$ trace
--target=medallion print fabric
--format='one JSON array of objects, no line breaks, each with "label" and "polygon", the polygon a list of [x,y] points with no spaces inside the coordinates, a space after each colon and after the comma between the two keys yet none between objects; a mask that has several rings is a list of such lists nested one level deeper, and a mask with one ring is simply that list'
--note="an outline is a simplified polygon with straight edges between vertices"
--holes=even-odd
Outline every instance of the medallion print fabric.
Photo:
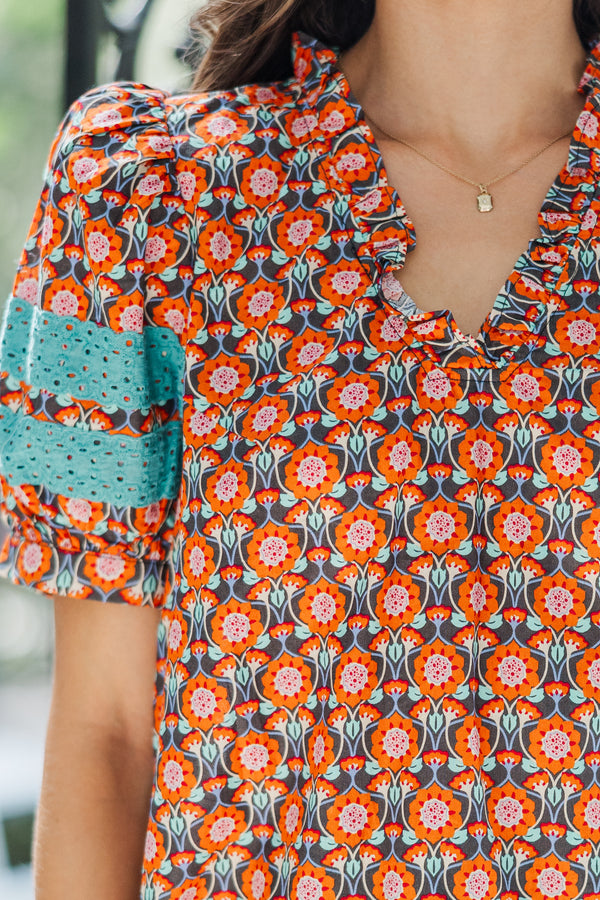
[{"label": "medallion print fabric", "polygon": [[90,92],[72,107],[53,147],[47,178],[1,332],[3,513],[10,530],[1,554],[4,574],[47,594],[160,607],[156,710],[156,769],[140,888],[143,900],[372,900],[600,899],[600,307],[600,50],[593,50],[581,86],[587,102],[573,133],[568,161],[550,189],[539,217],[540,232],[519,259],[476,338],[460,334],[449,312],[418,313],[393,275],[415,243],[414,231],[332,50],[299,33],[293,44],[295,75],[288,82],[174,97],[139,85],[119,84]]}]

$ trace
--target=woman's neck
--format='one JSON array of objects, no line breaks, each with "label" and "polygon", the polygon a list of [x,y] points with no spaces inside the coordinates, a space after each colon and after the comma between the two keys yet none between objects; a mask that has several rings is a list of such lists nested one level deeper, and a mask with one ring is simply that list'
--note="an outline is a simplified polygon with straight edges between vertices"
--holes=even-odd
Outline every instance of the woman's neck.
[{"label": "woman's neck", "polygon": [[582,101],[576,90],[586,59],[572,19],[570,0],[439,0],[377,0],[375,17],[366,35],[343,56],[342,66],[355,93],[372,122],[394,136],[410,141],[431,152],[443,147],[447,158],[467,162],[521,155],[572,128]]}]

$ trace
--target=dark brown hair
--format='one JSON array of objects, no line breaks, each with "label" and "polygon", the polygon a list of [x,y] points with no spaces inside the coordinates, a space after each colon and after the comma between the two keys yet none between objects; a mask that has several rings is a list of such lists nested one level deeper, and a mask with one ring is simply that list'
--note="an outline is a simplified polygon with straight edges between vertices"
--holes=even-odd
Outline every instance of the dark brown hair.
[{"label": "dark brown hair", "polygon": [[[369,27],[374,14],[375,0],[208,0],[193,18],[191,27],[197,36],[201,55],[193,86],[199,90],[225,90],[250,82],[268,82],[281,80],[291,75],[290,39],[293,31],[301,30],[320,40],[328,46],[344,50],[356,43]],[[600,0],[573,0],[573,16],[581,40],[586,48],[600,37]]]}]

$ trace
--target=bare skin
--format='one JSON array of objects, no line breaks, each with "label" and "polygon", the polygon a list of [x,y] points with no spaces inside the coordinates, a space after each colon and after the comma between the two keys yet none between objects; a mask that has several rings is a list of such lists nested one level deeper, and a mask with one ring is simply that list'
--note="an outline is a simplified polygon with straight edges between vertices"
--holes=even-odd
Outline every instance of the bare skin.
[{"label": "bare skin", "polygon": [[551,184],[567,160],[569,137],[563,139],[519,172],[493,186],[494,212],[481,215],[476,206],[477,189],[444,173],[406,147],[387,137],[377,125],[393,136],[410,142],[439,162],[470,179],[484,183],[516,166],[556,137],[572,131],[585,101],[576,90],[585,66],[585,54],[572,21],[571,3],[560,0],[502,0],[378,0],[374,22],[364,37],[342,57],[342,66],[355,96],[361,103],[383,156],[390,184],[397,190],[415,227],[418,243],[397,275],[420,309],[428,311],[449,309],[463,332],[477,334],[498,293],[529,241],[539,235],[537,216]]},{"label": "bare skin", "polygon": [[139,885],[154,764],[152,743],[153,689],[156,658],[156,635],[159,613],[155,610],[67,598],[56,598],[56,658],[52,705],[46,745],[43,785],[37,819],[34,849],[36,900],[134,900],[139,897]]}]

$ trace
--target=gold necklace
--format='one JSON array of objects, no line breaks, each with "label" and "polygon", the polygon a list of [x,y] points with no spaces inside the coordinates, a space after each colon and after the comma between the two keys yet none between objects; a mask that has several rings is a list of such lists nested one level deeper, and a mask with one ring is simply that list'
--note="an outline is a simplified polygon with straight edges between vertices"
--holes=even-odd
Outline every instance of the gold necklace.
[{"label": "gold necklace", "polygon": [[407,141],[398,138],[391,135],[373,121],[371,116],[366,117],[373,123],[380,132],[393,141],[404,145],[436,167],[459,180],[477,188],[479,192],[477,198],[477,207],[480,214],[493,211],[493,199],[489,191],[490,187],[516,173],[532,162],[559,141],[571,135],[571,131],[554,139],[517,166],[484,184],[465,177],[433,159],[427,154]]}]

